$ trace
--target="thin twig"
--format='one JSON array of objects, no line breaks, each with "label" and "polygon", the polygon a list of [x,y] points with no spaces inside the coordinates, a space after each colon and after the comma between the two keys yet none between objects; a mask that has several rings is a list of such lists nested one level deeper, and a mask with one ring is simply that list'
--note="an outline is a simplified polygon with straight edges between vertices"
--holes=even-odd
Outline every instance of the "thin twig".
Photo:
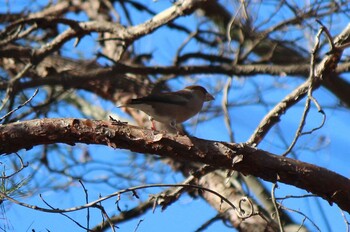
[{"label": "thin twig", "polygon": [[[84,191],[86,204],[88,204],[89,201],[88,196],[88,192],[83,183],[82,180],[79,179],[79,183],[80,183]],[[90,225],[89,227],[90,221],[90,208],[87,208],[87,227],[89,231]]]},{"label": "thin twig", "polygon": [[[88,231],[90,231],[90,230],[82,225],[74,219],[63,212],[55,212],[58,213],[66,217],[80,227]],[[51,208],[52,211],[55,211],[59,209],[56,209],[47,202],[44,199],[40,193],[39,195],[42,200],[47,206]],[[30,207],[33,209],[39,208],[41,207],[34,206]],[[0,195],[4,195],[1,193],[0,191]],[[5,197],[8,199],[10,198]],[[38,210],[41,211],[43,210]],[[50,211],[45,211],[48,212]],[[47,210],[49,210],[48,208]]]},{"label": "thin twig", "polygon": [[273,204],[274,205],[277,219],[280,230],[280,232],[284,232],[284,228],[283,228],[281,220],[279,210],[279,206],[278,208],[277,203],[275,197],[275,190],[277,186],[277,183],[273,183],[271,191],[271,196]]},{"label": "thin twig", "polygon": [[36,96],[39,91],[39,89],[36,89],[32,96],[27,100],[23,103],[21,104],[16,108],[10,111],[0,118],[0,122],[9,116],[13,113],[15,112],[27,104]]},{"label": "thin twig", "polygon": [[300,211],[295,210],[290,208],[285,207],[285,206],[280,204],[279,206],[281,209],[286,210],[297,213],[303,216],[304,218],[308,219],[317,230],[317,231],[321,232],[320,228],[319,228],[315,222],[311,220],[308,216]]},{"label": "thin twig", "polygon": [[94,206],[99,209],[100,209],[101,212],[103,216],[103,218],[106,218],[109,225],[113,232],[115,232],[115,226],[112,222],[110,218],[104,208],[101,204],[98,204]]},{"label": "thin twig", "polygon": [[197,30],[193,32],[188,35],[188,36],[182,43],[176,51],[175,58],[173,62],[175,65],[179,65],[179,63],[178,59],[180,56],[180,54],[184,49],[198,33],[198,30]]},{"label": "thin twig", "polygon": [[232,81],[232,77],[230,77],[228,78],[223,90],[222,107],[224,115],[224,120],[229,134],[230,140],[230,142],[234,142],[234,136],[233,132],[230,118],[228,110],[228,103],[229,105],[228,98],[229,92],[231,85]]},{"label": "thin twig", "polygon": [[350,226],[350,224],[346,217],[346,215],[345,215],[343,210],[340,210],[343,218],[344,218],[344,220],[346,227],[346,231],[349,232],[350,230],[349,224]]},{"label": "thin twig", "polygon": [[1,32],[0,34],[0,38],[2,34],[5,34],[7,37],[4,39],[0,41],[0,47],[4,46],[14,40],[18,38],[18,36],[23,28],[23,25],[20,25],[16,28],[11,29],[13,30],[13,31],[5,33]]},{"label": "thin twig", "polygon": [[[288,148],[282,155],[283,156],[287,156],[289,153],[293,148],[297,142],[301,135],[303,135],[302,131],[305,125],[306,119],[310,109],[310,103],[313,98],[319,109],[319,112],[323,113],[323,115],[325,115],[319,104],[317,102],[312,95],[312,93],[314,89],[314,85],[316,76],[315,77],[316,59],[316,54],[318,51],[320,42],[320,38],[321,34],[325,31],[325,27],[323,26],[322,26],[316,35],[316,38],[314,47],[311,53],[310,70],[310,72],[309,77],[307,81],[309,84],[308,92],[307,93],[307,97],[304,108],[302,116],[298,127],[295,133],[295,135],[292,142]],[[311,130],[312,132],[322,127],[325,121],[325,116],[320,126]],[[335,45],[334,44],[333,41],[331,44]]]},{"label": "thin twig", "polygon": [[140,225],[143,221],[143,219],[140,219],[134,231],[135,232],[136,232]]},{"label": "thin twig", "polygon": [[18,80],[24,76],[33,66],[33,64],[29,63],[12,79],[11,79],[9,83],[7,88],[5,97],[2,101],[2,103],[0,107],[0,111],[4,108],[10,98],[10,97],[12,94],[14,85],[16,84]]},{"label": "thin twig", "polygon": [[321,21],[317,19],[316,18],[316,22],[320,24],[321,26],[320,32],[321,31],[325,32],[327,38],[331,48],[331,51],[333,51],[337,48],[336,47],[334,43],[333,39],[327,27],[325,27]]},{"label": "thin twig", "polygon": [[218,214],[208,220],[204,223],[197,229],[196,228],[195,232],[199,232],[208,230],[208,227],[215,222],[219,220],[223,220],[223,216],[222,213],[218,213]]},{"label": "thin twig", "polygon": [[301,135],[310,134],[317,130],[321,129],[324,125],[326,121],[326,115],[322,108],[321,107],[316,99],[312,96],[308,96],[316,106],[318,110],[318,112],[322,114],[323,117],[322,120],[321,124],[317,127],[312,128],[310,131],[306,131],[301,133]]},{"label": "thin twig", "polygon": [[13,173],[12,173],[9,175],[5,175],[5,171],[1,177],[0,175],[0,179],[8,179],[15,175],[25,168],[28,167],[29,163],[27,162],[25,165],[22,158],[16,151],[15,155],[19,158],[20,162],[20,168]]},{"label": "thin twig", "polygon": [[[227,203],[230,207],[236,211],[238,217],[242,219],[246,219],[247,217],[241,215],[237,207],[230,201],[225,197],[219,193],[215,191],[208,188],[197,185],[191,184],[149,184],[147,185],[143,185],[125,189],[119,191],[98,199],[87,204],[71,208],[64,209],[54,208],[47,204],[51,209],[44,208],[37,206],[21,202],[9,196],[2,192],[0,192],[0,197],[6,198],[8,200],[18,205],[28,208],[44,212],[51,213],[60,213],[60,214],[64,213],[77,211],[91,207],[99,208],[98,203],[127,192],[132,192],[136,190],[141,189],[161,187],[183,187],[192,188],[208,192],[220,198],[223,202]],[[251,214],[248,216],[258,215],[258,211],[253,214]]]},{"label": "thin twig", "polygon": [[293,199],[305,198],[310,197],[320,197],[314,194],[306,194],[304,195],[299,196],[291,195],[287,195],[283,197],[275,197],[276,200],[280,200]]}]

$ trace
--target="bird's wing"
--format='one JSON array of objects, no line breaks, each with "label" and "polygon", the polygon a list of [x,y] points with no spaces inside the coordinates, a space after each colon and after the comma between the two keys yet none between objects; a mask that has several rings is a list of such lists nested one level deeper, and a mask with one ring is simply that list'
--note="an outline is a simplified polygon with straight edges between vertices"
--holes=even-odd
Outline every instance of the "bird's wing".
[{"label": "bird's wing", "polygon": [[156,94],[140,98],[134,99],[133,99],[127,104],[131,104],[150,103],[148,104],[157,103],[162,103],[178,105],[182,105],[187,103],[191,97],[191,95],[189,94],[182,94],[181,96],[177,95],[175,95],[172,93],[164,93],[160,94]]}]

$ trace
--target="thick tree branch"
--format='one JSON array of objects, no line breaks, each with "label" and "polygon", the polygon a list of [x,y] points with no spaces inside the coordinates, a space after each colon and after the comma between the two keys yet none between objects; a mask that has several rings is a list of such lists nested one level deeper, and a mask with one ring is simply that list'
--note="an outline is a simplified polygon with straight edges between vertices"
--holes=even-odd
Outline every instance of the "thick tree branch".
[{"label": "thick tree branch", "polygon": [[108,145],[114,148],[127,149],[131,151],[152,154],[179,159],[204,163],[217,168],[236,170],[246,175],[252,175],[271,182],[278,181],[304,189],[326,199],[330,204],[335,203],[343,210],[350,212],[350,180],[338,174],[324,168],[289,158],[277,156],[262,150],[245,145],[215,141],[205,140],[193,137],[181,136],[174,134],[164,134],[120,123],[115,123],[104,121],[77,119],[39,119],[22,122],[18,122],[0,126],[0,154],[12,153],[24,148],[29,149],[37,145],[45,144],[64,143],[72,145],[79,143]]}]

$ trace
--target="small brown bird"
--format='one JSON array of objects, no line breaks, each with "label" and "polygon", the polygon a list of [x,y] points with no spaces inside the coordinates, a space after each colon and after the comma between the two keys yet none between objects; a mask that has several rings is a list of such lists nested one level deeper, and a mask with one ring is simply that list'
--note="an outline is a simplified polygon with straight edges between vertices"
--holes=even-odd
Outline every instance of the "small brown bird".
[{"label": "small brown bird", "polygon": [[[142,111],[149,115],[151,119],[165,124],[169,124],[171,127],[176,128],[176,124],[184,122],[198,113],[199,113],[202,108],[204,102],[214,100],[214,97],[210,94],[207,91],[204,87],[196,85],[192,85],[194,86],[189,86],[182,90],[174,92],[168,92],[156,94],[153,94],[143,97],[129,100],[126,104],[120,107],[129,107],[137,109]],[[153,129],[155,129],[154,125],[152,120]]]}]

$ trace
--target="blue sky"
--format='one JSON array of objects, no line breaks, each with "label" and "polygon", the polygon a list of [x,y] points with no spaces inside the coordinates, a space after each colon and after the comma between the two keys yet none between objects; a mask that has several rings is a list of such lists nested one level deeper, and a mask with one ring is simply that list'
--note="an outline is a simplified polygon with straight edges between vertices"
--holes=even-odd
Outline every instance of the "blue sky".
[{"label": "blue sky", "polygon": [[[162,172],[156,173],[151,170],[161,167],[161,161],[154,160],[145,166],[148,158],[134,153],[132,160],[129,152],[100,146],[91,146],[90,153],[94,160],[102,163],[89,167],[77,167],[72,173],[85,173],[92,180],[101,180],[99,185],[85,183],[91,201],[98,199],[99,195],[105,196],[128,186],[127,184],[138,185],[143,178],[154,182],[171,183],[181,182],[183,178],[180,174],[174,173],[167,167],[163,167]],[[323,128],[310,135],[302,137],[295,148],[298,159],[327,168],[345,176],[349,176],[350,151],[348,142],[349,120],[349,111],[343,108],[337,107],[337,99],[323,87],[313,93],[327,114],[327,121]],[[243,142],[247,140],[267,111],[298,85],[303,82],[303,78],[291,77],[273,77],[261,75],[256,77],[234,78],[229,99],[234,105],[230,111],[233,128],[237,142]],[[134,231],[141,219],[143,220],[136,231],[194,231],[205,222],[216,215],[216,211],[200,198],[194,199],[184,194],[177,203],[170,206],[162,213],[158,207],[154,213],[149,212],[139,218],[119,225],[118,231]],[[47,231],[63,231],[83,231],[70,220],[59,214],[48,214],[5,203],[6,216],[0,216],[0,225],[8,226],[8,231]],[[149,65],[172,65],[174,55],[179,45],[186,39],[187,35],[161,28],[154,33],[141,39],[135,43],[135,49],[142,53],[154,53]],[[327,226],[319,213],[322,208],[326,212],[332,231],[345,231],[345,224],[339,209],[336,205],[331,206],[322,199],[307,198],[294,200],[290,199],[283,202],[285,206],[301,211],[313,219],[322,231],[327,231]],[[290,143],[299,122],[305,101],[303,100],[283,116],[281,123],[270,132],[259,148],[281,155],[285,149],[281,137]],[[58,192],[45,189],[34,192],[35,196],[28,198],[18,196],[18,200],[45,207],[45,203],[38,197],[39,192],[54,207],[67,208],[85,204],[83,188],[76,180],[68,186],[63,186]],[[185,123],[191,135],[209,140],[228,141],[229,137],[222,116],[194,126]],[[76,58],[83,54],[85,58],[93,58],[99,48],[94,45],[96,34],[83,38],[78,47],[73,48],[73,40],[65,45],[63,55]],[[218,75],[206,76],[181,77],[168,82],[173,90],[178,90],[195,80],[206,87],[226,82],[227,77]],[[67,177],[50,173],[37,163],[30,163],[30,167],[24,170],[23,175],[29,177],[34,171],[38,170],[34,178],[37,182],[45,181],[49,184],[66,183]],[[111,172],[102,169],[106,167],[103,162],[115,163],[115,170],[118,174],[135,173],[139,179],[129,181],[111,180],[115,187],[104,184],[105,178],[109,178]],[[99,99],[93,94],[82,91],[77,91],[86,101],[114,113],[121,113],[112,103]],[[50,113],[48,117],[83,117],[75,107],[64,105],[57,112]],[[308,194],[303,190],[280,184],[275,194],[279,196]],[[321,117],[313,106],[306,128],[311,128],[321,122]],[[29,162],[40,155],[40,148],[35,148],[27,152],[19,151],[25,162]],[[138,203],[130,194],[124,194],[120,204],[122,209],[130,208]],[[171,2],[163,0],[155,1],[149,0],[149,4],[157,12],[170,6]],[[102,204],[110,215],[117,212],[114,198]],[[178,19],[178,23],[186,22],[186,27],[194,29],[194,23],[199,20],[194,16]],[[233,231],[218,221],[208,228],[208,231]],[[20,0],[9,1],[11,11],[18,11],[27,5]],[[62,151],[50,156],[53,162],[66,162],[66,152]],[[68,214],[86,226],[86,214],[80,211]],[[99,210],[91,210],[91,227],[102,220]],[[138,192],[145,201],[150,194],[160,192],[159,188]],[[257,104],[257,87],[263,94],[263,101],[267,103],[267,108]],[[150,19],[148,14],[142,14],[135,18],[134,24]],[[183,50],[187,52],[198,50],[198,44],[192,42]],[[344,19],[340,24],[332,27],[334,34],[347,25]],[[79,160],[85,147],[78,144],[79,149],[72,154]],[[223,92],[217,92],[214,107],[220,106]],[[323,137],[328,142],[325,147],[314,152]],[[86,16],[71,14],[67,17],[86,21]],[[0,11],[7,11],[6,1],[0,1]],[[291,216],[300,223],[304,218],[292,212]],[[270,16],[259,9],[260,20]],[[311,231],[316,230],[308,220],[306,224]],[[282,16],[276,16],[270,23],[276,22]],[[0,161],[6,164],[8,157],[2,157]],[[315,206],[315,201],[319,202],[321,209]],[[89,171],[98,166],[100,171]],[[271,188],[271,183],[265,183],[266,187]],[[36,4],[30,6],[35,8]]]}]

